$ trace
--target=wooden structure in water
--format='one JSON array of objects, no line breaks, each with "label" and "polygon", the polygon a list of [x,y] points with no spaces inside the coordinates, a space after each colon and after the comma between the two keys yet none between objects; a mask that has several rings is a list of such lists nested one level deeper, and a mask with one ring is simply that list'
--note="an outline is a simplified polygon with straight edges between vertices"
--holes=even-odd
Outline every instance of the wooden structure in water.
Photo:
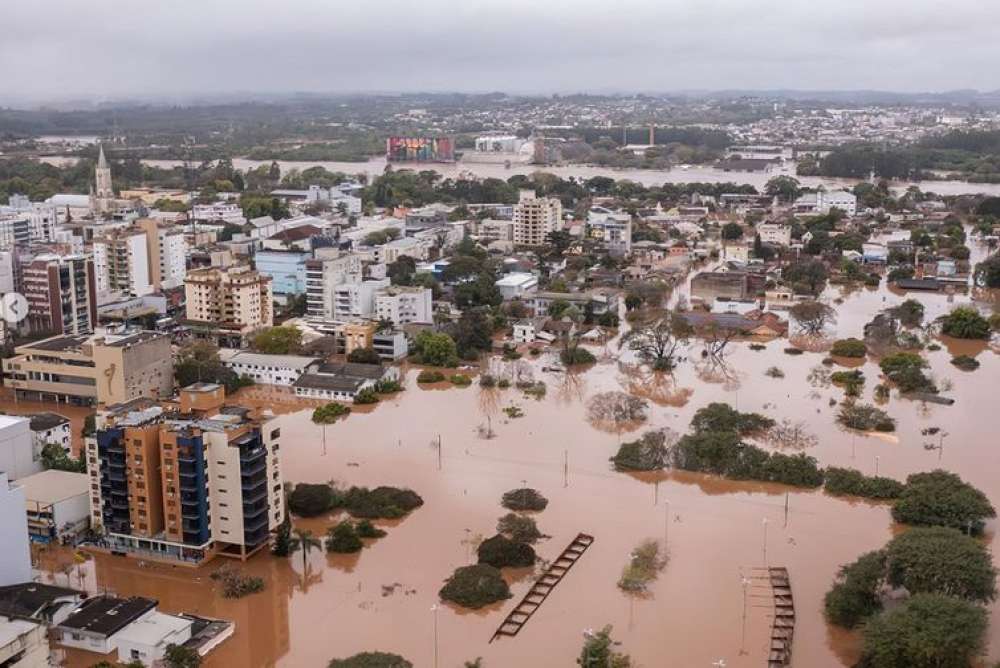
[{"label": "wooden structure in water", "polygon": [[790,580],[787,568],[783,567],[768,567],[768,575],[772,591],[774,610],[774,617],[772,622],[769,654],[767,668],[784,668],[790,664],[795,622],[795,610]]},{"label": "wooden structure in water", "polygon": [[515,636],[538,609],[544,601],[594,541],[594,537],[581,532],[563,551],[560,555],[535,582],[528,592],[507,616],[491,637],[490,642],[501,636]]}]

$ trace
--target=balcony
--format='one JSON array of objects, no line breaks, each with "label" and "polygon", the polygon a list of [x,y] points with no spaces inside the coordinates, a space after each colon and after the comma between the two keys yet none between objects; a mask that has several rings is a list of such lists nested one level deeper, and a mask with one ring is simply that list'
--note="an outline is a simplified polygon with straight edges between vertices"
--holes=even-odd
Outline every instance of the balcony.
[{"label": "balcony", "polygon": [[259,462],[247,465],[241,466],[241,477],[245,479],[265,473],[267,468],[267,461],[262,459]]}]

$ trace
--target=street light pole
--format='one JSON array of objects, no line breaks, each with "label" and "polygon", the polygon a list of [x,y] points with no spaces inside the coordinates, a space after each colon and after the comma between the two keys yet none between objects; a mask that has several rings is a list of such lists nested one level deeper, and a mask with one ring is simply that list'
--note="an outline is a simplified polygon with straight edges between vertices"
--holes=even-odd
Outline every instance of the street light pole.
[{"label": "street light pole", "polygon": [[433,639],[434,643],[433,648],[433,664],[434,668],[438,668],[438,605],[434,604],[431,609],[433,613]]},{"label": "street light pole", "polygon": [[763,553],[764,563],[767,567],[767,535],[768,519],[764,518],[762,522],[763,528]]}]

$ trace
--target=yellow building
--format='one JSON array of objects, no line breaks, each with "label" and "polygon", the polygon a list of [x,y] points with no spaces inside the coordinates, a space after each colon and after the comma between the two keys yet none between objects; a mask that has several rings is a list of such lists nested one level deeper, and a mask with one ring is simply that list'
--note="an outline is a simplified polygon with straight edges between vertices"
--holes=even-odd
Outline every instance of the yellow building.
[{"label": "yellow building", "polygon": [[227,267],[212,267],[188,271],[185,278],[186,314],[189,324],[200,325],[224,338],[229,337],[242,339],[245,335],[273,325],[273,313],[271,279],[247,265],[235,265]]}]

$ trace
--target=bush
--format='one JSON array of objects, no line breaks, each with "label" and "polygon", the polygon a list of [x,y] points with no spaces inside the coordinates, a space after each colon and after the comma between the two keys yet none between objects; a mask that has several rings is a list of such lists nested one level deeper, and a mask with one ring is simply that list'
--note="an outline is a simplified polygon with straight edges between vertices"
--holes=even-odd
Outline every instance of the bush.
[{"label": "bush", "polygon": [[988,623],[986,610],[978,606],[959,599],[935,594],[918,594],[892,610],[872,618],[865,627],[862,657],[859,666],[866,668],[965,668],[972,665],[975,658],[981,653]]},{"label": "bush", "polygon": [[824,478],[822,470],[818,467],[816,459],[801,453],[790,455],[776,452],[770,454],[765,467],[765,475],[762,480],[801,487],[818,487],[823,484]]},{"label": "bush", "polygon": [[265,585],[264,580],[259,577],[247,575],[236,569],[226,566],[213,572],[209,577],[221,583],[223,598],[237,599],[263,590]]},{"label": "bush", "polygon": [[412,490],[387,486],[381,486],[371,490],[364,487],[352,487],[344,494],[342,505],[351,515],[358,518],[381,519],[395,519],[403,517],[413,510],[424,504],[422,498]]},{"label": "bush", "polygon": [[513,567],[523,567],[532,566],[536,559],[535,551],[529,544],[515,541],[498,534],[482,542],[477,549],[478,563],[491,565],[496,568]]},{"label": "bush", "polygon": [[342,417],[347,416],[350,412],[350,408],[342,404],[331,402],[319,407],[314,410],[311,418],[314,423],[321,425],[332,424]]},{"label": "bush", "polygon": [[982,531],[985,519],[996,517],[996,511],[983,492],[963,481],[957,475],[941,470],[915,474],[908,477],[905,489],[892,508],[892,516],[897,522],[921,526],[944,526],[977,533]]},{"label": "bush", "polygon": [[765,371],[765,375],[769,377],[777,379],[785,377],[785,373],[778,367],[772,366]]},{"label": "bush", "polygon": [[799,348],[793,347],[786,347],[783,352],[786,354],[795,356],[804,354],[805,351]]},{"label": "bush", "polygon": [[690,424],[694,432],[734,432],[742,436],[747,436],[762,432],[774,426],[774,420],[765,416],[755,413],[741,413],[727,404],[714,402],[698,410],[694,415]]},{"label": "bush", "polygon": [[899,352],[884,357],[880,363],[880,368],[887,378],[896,385],[899,390],[904,393],[913,392],[927,392],[936,393],[937,389],[931,380],[924,374],[923,369],[929,365],[919,354],[908,352]]},{"label": "bush", "polygon": [[376,351],[370,347],[366,347],[364,348],[356,348],[347,355],[347,362],[367,364],[377,365],[381,364],[381,359]]},{"label": "bush", "polygon": [[413,664],[405,659],[401,656],[395,654],[382,652],[363,652],[344,659],[334,659],[329,662],[328,668],[413,668]]},{"label": "bush", "polygon": [[466,387],[471,385],[472,381],[470,377],[466,375],[462,374],[455,374],[449,377],[449,381],[454,385],[461,387]]},{"label": "bush", "polygon": [[345,520],[330,528],[328,531],[326,542],[326,548],[328,552],[339,553],[355,553],[361,551],[363,544],[352,522]]},{"label": "bush", "polygon": [[611,459],[617,471],[644,471],[661,470],[666,466],[669,453],[666,443],[666,435],[663,430],[645,432],[639,440],[623,443],[620,447],[618,453]]},{"label": "bush", "polygon": [[458,362],[458,356],[456,344],[453,338],[445,333],[436,333],[425,330],[416,335],[414,342],[414,351],[421,363],[432,366],[445,367],[455,367]]},{"label": "bush", "polygon": [[835,496],[854,496],[871,499],[882,500],[893,500],[899,497],[904,489],[904,484],[894,479],[883,477],[869,477],[856,470],[836,467],[830,467],[825,470],[825,488],[828,493]]},{"label": "bush", "polygon": [[451,602],[466,608],[478,609],[492,603],[510,598],[512,595],[498,568],[484,564],[477,564],[457,568],[447,580],[439,592],[440,599]]},{"label": "bush", "polygon": [[355,529],[359,538],[372,539],[383,538],[387,533],[387,532],[374,526],[370,520],[365,519],[355,524]]},{"label": "bush", "polygon": [[379,394],[390,394],[402,391],[405,389],[403,385],[399,380],[393,379],[380,379],[374,385],[374,390]]},{"label": "bush", "polygon": [[336,490],[330,485],[326,483],[313,484],[307,483],[297,483],[288,497],[288,507],[295,514],[301,517],[314,517],[325,513],[337,507],[341,500]]},{"label": "bush", "polygon": [[548,506],[548,501],[539,491],[529,488],[519,488],[507,492],[503,494],[501,502],[502,506],[510,510],[519,511],[542,511]]},{"label": "bush", "polygon": [[524,543],[533,543],[542,537],[534,519],[530,517],[521,516],[514,513],[509,513],[498,519],[497,528],[498,533],[508,536],[512,540]]},{"label": "bush", "polygon": [[378,403],[380,399],[375,389],[373,388],[364,388],[355,395],[354,403],[361,405]]},{"label": "bush", "polygon": [[848,428],[865,431],[891,432],[895,430],[895,421],[884,411],[874,406],[866,404],[859,404],[851,403],[843,406],[837,416],[837,421],[842,425]]},{"label": "bush", "polygon": [[684,470],[716,474],[733,479],[772,482],[804,487],[817,487],[823,483],[823,475],[814,458],[802,454],[786,455],[779,453],[771,454],[753,445],[742,442],[735,431],[710,431],[686,435],[680,439],[673,450],[675,466]]},{"label": "bush", "polygon": [[859,370],[853,370],[849,371],[840,371],[832,373],[829,379],[835,384],[845,387],[845,394],[850,397],[855,397],[860,396],[861,389],[864,385],[865,379],[863,372]]},{"label": "bush", "polygon": [[841,357],[852,358],[864,358],[867,353],[867,345],[862,341],[855,338],[848,338],[835,341],[830,351],[832,355]]},{"label": "bush", "polygon": [[623,590],[634,593],[646,591],[650,583],[655,580],[661,570],[666,566],[667,560],[665,556],[661,554],[658,542],[654,540],[646,540],[634,549],[630,556],[629,562],[623,569],[618,585]]},{"label": "bush", "polygon": [[417,383],[435,383],[444,381],[445,377],[443,373],[437,371],[427,370],[422,370],[417,377]]},{"label": "bush", "polygon": [[495,376],[488,374],[481,374],[479,381],[480,386],[484,388],[491,388],[496,387],[497,383]]},{"label": "bush", "polygon": [[943,527],[912,528],[895,537],[887,546],[888,582],[895,587],[904,587],[910,594],[927,593],[938,593],[986,604],[996,599],[996,574],[989,551],[981,542],[955,529]]},{"label": "bush", "polygon": [[959,355],[951,359],[951,364],[963,371],[972,371],[978,368],[980,365],[979,361],[973,357],[966,355]]},{"label": "bush", "polygon": [[510,380],[506,378],[501,378],[496,385],[500,389],[508,389],[511,384]]},{"label": "bush", "polygon": [[975,308],[967,306],[960,306],[941,318],[942,332],[949,336],[962,339],[989,339],[991,329],[989,321],[980,314]]},{"label": "bush", "polygon": [[841,567],[832,587],[824,597],[824,611],[827,619],[830,623],[847,628],[855,628],[864,620],[882,609],[879,593],[885,577],[886,565],[884,551],[875,551],[864,554],[852,563]]},{"label": "bush", "polygon": [[586,349],[578,346],[567,348],[561,351],[560,355],[560,359],[564,365],[569,366],[582,365],[595,363],[596,359],[592,353]]}]

